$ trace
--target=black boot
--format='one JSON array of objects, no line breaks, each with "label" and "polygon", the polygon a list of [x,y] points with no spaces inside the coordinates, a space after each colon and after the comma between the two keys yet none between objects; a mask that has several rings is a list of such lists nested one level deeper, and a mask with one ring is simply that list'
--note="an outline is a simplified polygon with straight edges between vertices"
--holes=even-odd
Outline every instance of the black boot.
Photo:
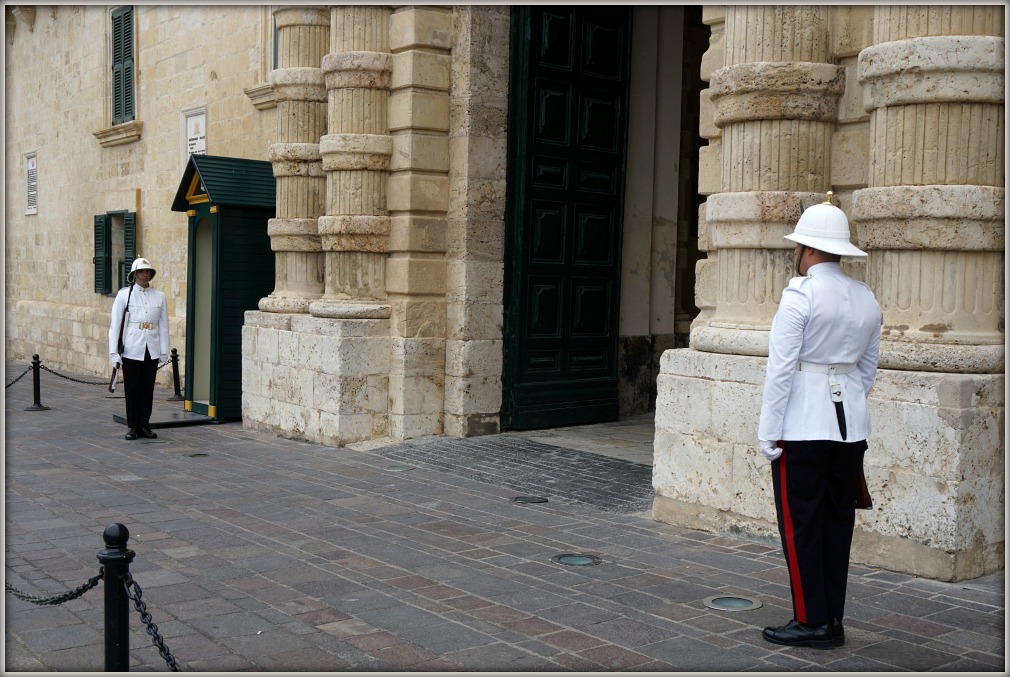
[{"label": "black boot", "polygon": [[156,439],[157,435],[150,427],[146,426],[140,429],[139,435],[145,438],[152,439]]},{"label": "black boot", "polygon": [[765,628],[762,635],[765,640],[773,643],[790,646],[805,646],[820,649],[830,649],[834,646],[831,623],[826,623],[819,626],[811,626],[800,623],[794,619],[785,625],[778,628]]},{"label": "black boot", "polygon": [[131,427],[126,434],[125,437],[126,440],[136,440],[138,436],[137,431]]},{"label": "black boot", "polygon": [[843,646],[845,641],[844,636],[844,629],[840,618],[833,618],[831,622],[832,632],[833,637],[832,638],[834,646]]}]

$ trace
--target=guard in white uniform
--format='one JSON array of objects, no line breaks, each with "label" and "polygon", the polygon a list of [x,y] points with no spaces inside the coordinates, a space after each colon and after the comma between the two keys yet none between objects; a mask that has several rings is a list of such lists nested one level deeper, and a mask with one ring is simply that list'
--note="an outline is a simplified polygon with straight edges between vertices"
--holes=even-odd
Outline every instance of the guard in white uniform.
[{"label": "guard in white uniform", "polygon": [[797,243],[793,256],[799,277],[792,279],[784,290],[771,328],[768,359],[758,434],[760,450],[771,462],[778,525],[790,577],[794,616],[785,626],[764,629],[763,637],[772,643],[830,649],[844,643],[843,615],[850,549],[855,519],[855,493],[870,430],[867,398],[876,376],[882,318],[880,307],[868,285],[848,277],[840,268],[840,256],[867,256],[849,242],[849,226],[843,211],[832,204],[830,192],[827,202],[805,209],[789,239]]},{"label": "guard in white uniform", "polygon": [[[132,441],[138,437],[157,438],[150,426],[154,389],[159,361],[163,363],[167,361],[169,344],[167,307],[165,294],[149,285],[157,272],[146,258],[136,258],[127,277],[130,284],[119,291],[113,305],[108,339],[111,365],[122,364],[128,431],[125,438]],[[123,350],[119,351],[121,328]],[[126,323],[124,327],[124,310]]]}]

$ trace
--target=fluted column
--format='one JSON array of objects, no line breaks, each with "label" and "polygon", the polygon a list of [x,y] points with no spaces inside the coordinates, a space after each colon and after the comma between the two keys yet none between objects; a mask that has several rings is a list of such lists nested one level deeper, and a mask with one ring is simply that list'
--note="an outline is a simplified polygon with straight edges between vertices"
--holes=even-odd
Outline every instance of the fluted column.
[{"label": "fluted column", "polygon": [[389,77],[393,65],[388,43],[390,9],[386,7],[360,6],[340,6],[331,8],[330,53],[323,58],[322,63],[328,97],[328,132],[319,143],[326,180],[325,214],[318,221],[322,249],[325,253],[324,294],[310,305],[312,316],[334,318],[388,318],[390,313],[385,287],[385,264],[388,253],[389,219],[386,202],[387,172],[392,151],[392,138],[388,133],[387,117]]},{"label": "fluted column", "polygon": [[1004,370],[1003,291],[1005,183],[1003,7],[1002,6],[887,6],[874,9],[874,44],[861,52],[858,66],[866,110],[871,114],[869,186],[854,193],[852,216],[864,248],[868,249],[867,278],[884,311],[880,365],[892,369],[965,373],[1000,373]]},{"label": "fluted column", "polygon": [[277,182],[275,218],[268,221],[268,232],[275,255],[275,287],[273,292],[259,303],[259,310],[282,313],[308,313],[309,303],[322,294],[322,264],[317,219],[323,212],[324,179],[319,149],[319,139],[326,129],[326,95],[320,63],[328,45],[329,11],[324,8],[302,7],[284,7],[273,10],[277,28],[278,68],[269,76],[277,98],[276,142],[269,147],[267,156]]},{"label": "fluted column", "polygon": [[749,355],[767,355],[767,331],[776,308],[779,294],[790,275],[792,245],[782,237],[791,231],[803,207],[822,201],[824,192],[830,187],[830,145],[844,83],[844,69],[831,63],[828,7],[772,6],[726,7],[723,66],[711,75],[710,97],[715,125],[721,129],[721,189],[706,202],[707,246],[719,254],[714,308],[708,314],[706,326],[696,326],[691,335],[691,347],[705,351]]}]

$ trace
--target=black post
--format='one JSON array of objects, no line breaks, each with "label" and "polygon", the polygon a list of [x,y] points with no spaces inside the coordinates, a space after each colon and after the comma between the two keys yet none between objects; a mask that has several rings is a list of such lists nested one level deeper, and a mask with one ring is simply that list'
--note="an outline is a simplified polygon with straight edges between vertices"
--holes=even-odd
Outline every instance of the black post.
[{"label": "black post", "polygon": [[179,360],[178,352],[176,348],[172,348],[170,358],[172,365],[174,388],[174,396],[167,398],[167,401],[182,401],[184,398],[181,393],[179,369],[178,359]]},{"label": "black post", "polygon": [[129,599],[123,576],[129,573],[129,566],[135,556],[134,552],[126,547],[130,533],[124,524],[114,523],[107,526],[102,536],[107,547],[96,556],[104,568],[105,612],[105,672],[129,671]]},{"label": "black post", "polygon": [[25,411],[39,411],[48,410],[51,408],[41,405],[40,400],[40,381],[41,363],[39,355],[35,354],[32,361],[33,377],[33,405],[25,409]]}]

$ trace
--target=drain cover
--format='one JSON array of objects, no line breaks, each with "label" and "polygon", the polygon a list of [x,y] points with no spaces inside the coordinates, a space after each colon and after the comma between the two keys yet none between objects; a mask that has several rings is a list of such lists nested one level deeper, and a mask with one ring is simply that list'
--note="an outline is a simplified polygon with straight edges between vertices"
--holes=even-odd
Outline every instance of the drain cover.
[{"label": "drain cover", "polygon": [[563,554],[552,557],[552,561],[556,563],[572,566],[581,566],[598,565],[603,561],[598,557],[590,555],[569,553],[571,554]]},{"label": "drain cover", "polygon": [[543,497],[533,496],[517,496],[512,499],[514,502],[526,504],[534,504],[545,503],[549,500]]},{"label": "drain cover", "polygon": [[206,453],[199,452],[195,453],[187,454],[187,456],[195,458],[198,457],[205,457],[209,455]]},{"label": "drain cover", "polygon": [[393,472],[402,472],[412,470],[415,466],[403,465],[394,465],[388,467],[387,470]]},{"label": "drain cover", "polygon": [[704,605],[709,608],[724,611],[743,611],[752,610],[762,607],[762,602],[747,597],[734,595],[718,595],[704,599]]}]

